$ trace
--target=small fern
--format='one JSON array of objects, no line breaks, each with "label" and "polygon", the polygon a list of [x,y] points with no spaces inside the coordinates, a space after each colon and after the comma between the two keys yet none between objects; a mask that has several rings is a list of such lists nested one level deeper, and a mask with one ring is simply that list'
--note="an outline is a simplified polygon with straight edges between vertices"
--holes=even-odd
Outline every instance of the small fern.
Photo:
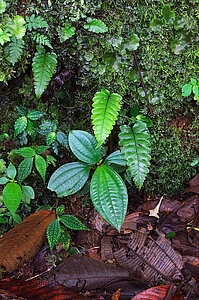
[{"label": "small fern", "polygon": [[132,176],[136,185],[140,189],[142,186],[144,181],[149,170],[151,156],[150,155],[151,148],[150,147],[150,134],[148,129],[146,123],[140,121],[136,121],[132,129],[130,126],[126,125],[121,126],[121,132],[119,135],[120,142],[119,142],[122,147],[122,151],[129,167]]},{"label": "small fern", "polygon": [[107,90],[101,90],[101,92],[97,92],[94,97],[93,100],[92,120],[94,132],[98,142],[98,147],[103,143],[110,133],[117,119],[118,113],[120,109],[121,105],[120,100],[121,102],[122,98],[119,94],[114,93],[112,94]]},{"label": "small fern", "polygon": [[48,24],[43,17],[39,16],[35,17],[35,14],[33,14],[29,17],[27,16],[25,17],[26,21],[26,28],[31,31],[33,29],[44,28],[48,28]]},{"label": "small fern", "polygon": [[53,48],[50,43],[47,37],[41,34],[38,33],[33,36],[33,40],[35,40],[37,44],[42,45],[48,46],[49,48],[53,49]]},{"label": "small fern", "polygon": [[11,42],[12,43],[9,43],[5,50],[7,53],[7,57],[6,57],[8,61],[12,63],[13,65],[18,61],[21,56],[23,52],[24,45],[24,41],[21,39],[17,39],[14,37],[12,37]]},{"label": "small fern", "polygon": [[46,53],[45,49],[41,46],[36,47],[38,51],[35,55],[33,59],[33,65],[32,63],[35,82],[35,92],[37,97],[40,97],[44,91],[53,74],[54,73],[57,62],[57,57],[55,53]]}]

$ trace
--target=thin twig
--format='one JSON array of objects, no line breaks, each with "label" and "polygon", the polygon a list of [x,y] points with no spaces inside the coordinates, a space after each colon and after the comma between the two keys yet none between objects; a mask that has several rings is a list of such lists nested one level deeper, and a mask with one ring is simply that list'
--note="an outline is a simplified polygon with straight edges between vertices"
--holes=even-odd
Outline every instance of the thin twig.
[{"label": "thin twig", "polygon": [[135,51],[133,51],[133,53],[135,61],[137,67],[141,82],[143,88],[145,93],[146,98],[148,102],[150,112],[153,117],[153,114],[150,103],[146,89],[144,83],[141,72],[139,66],[137,58]]}]

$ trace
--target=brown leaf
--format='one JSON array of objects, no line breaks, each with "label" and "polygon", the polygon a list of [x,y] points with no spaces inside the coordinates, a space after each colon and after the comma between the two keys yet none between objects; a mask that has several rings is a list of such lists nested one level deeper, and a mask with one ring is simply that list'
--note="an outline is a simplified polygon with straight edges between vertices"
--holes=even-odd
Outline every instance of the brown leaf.
[{"label": "brown leaf", "polygon": [[54,269],[45,274],[40,277],[41,279],[46,278],[53,281],[54,280],[58,283],[66,287],[75,291],[75,292],[79,292],[83,290],[90,290],[102,288],[106,283],[112,280],[120,278],[129,278],[129,273],[125,270],[112,266],[107,265],[94,259],[93,259],[76,254],[72,256],[65,260]]},{"label": "brown leaf", "polygon": [[11,272],[18,269],[31,258],[35,256],[41,247],[44,242],[46,238],[46,230],[48,226],[55,218],[55,213],[48,210],[41,210],[28,217],[15,227],[3,236],[0,240],[0,266],[3,270],[7,272]]},{"label": "brown leaf", "polygon": [[0,288],[0,299],[3,300],[25,300],[25,298],[19,297],[18,297],[12,293],[8,291],[2,290]]},{"label": "brown leaf", "polygon": [[[162,285],[164,286],[159,286],[153,287],[147,290],[140,293],[132,298],[131,300],[164,300],[166,296],[169,289],[169,285]],[[175,295],[172,299],[173,300],[183,300],[183,297],[180,291],[178,290]]]},{"label": "brown leaf", "polygon": [[0,288],[2,288],[11,292],[18,296],[21,296],[26,298],[29,300],[36,300],[34,299],[41,300],[45,299],[58,300],[73,299],[82,300],[87,299],[87,297],[81,296],[74,292],[55,282],[56,281],[46,280],[34,279],[27,281],[23,281],[11,279],[4,279],[0,281]]},{"label": "brown leaf", "polygon": [[196,176],[189,181],[190,187],[185,190],[187,191],[195,193],[199,193],[199,173],[197,173]]},{"label": "brown leaf", "polygon": [[199,268],[199,258],[192,256],[184,256],[182,257],[184,262],[191,264],[198,268]]},{"label": "brown leaf", "polygon": [[112,295],[111,300],[119,300],[120,296],[120,293],[121,289],[119,289]]}]

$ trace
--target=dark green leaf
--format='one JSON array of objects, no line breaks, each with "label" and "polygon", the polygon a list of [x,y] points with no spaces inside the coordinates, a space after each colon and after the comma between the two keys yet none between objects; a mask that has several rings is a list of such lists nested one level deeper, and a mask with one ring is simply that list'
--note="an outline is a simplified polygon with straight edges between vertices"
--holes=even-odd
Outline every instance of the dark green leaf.
[{"label": "dark green leaf", "polygon": [[25,130],[27,126],[27,118],[24,116],[20,117],[16,120],[14,127],[14,138]]},{"label": "dark green leaf", "polygon": [[37,134],[36,128],[37,130],[37,123],[34,121],[28,119],[27,132],[32,138],[34,142]]},{"label": "dark green leaf", "polygon": [[167,22],[168,22],[173,19],[175,18],[175,13],[171,11],[171,9],[169,5],[165,5],[162,10],[162,15]]},{"label": "dark green leaf", "polygon": [[60,223],[61,221],[63,225],[68,228],[74,230],[89,230],[84,224],[75,217],[71,215],[64,215],[60,217]]},{"label": "dark green leaf", "polygon": [[15,226],[22,222],[22,221],[21,217],[17,214],[16,213],[12,215],[13,219],[13,222],[14,226]]},{"label": "dark green leaf", "polygon": [[96,19],[92,19],[88,18],[87,21],[88,25],[84,25],[84,28],[89,30],[90,31],[97,33],[104,33],[108,31],[108,29],[104,22],[100,20]]},{"label": "dark green leaf", "polygon": [[69,150],[68,141],[67,135],[61,131],[58,131],[56,137],[58,142],[64,147],[68,150]]},{"label": "dark green leaf", "polygon": [[147,116],[139,115],[137,115],[136,118],[138,120],[146,123],[147,125],[147,127],[154,127],[152,120]]},{"label": "dark green leaf", "polygon": [[49,147],[50,146],[36,146],[35,149],[36,153],[39,154],[39,155],[44,153]]},{"label": "dark green leaf", "polygon": [[59,241],[63,243],[64,244],[64,248],[66,252],[67,251],[70,245],[70,236],[68,232],[66,232],[65,228],[62,229],[61,227],[61,233]]},{"label": "dark green leaf", "polygon": [[30,158],[25,158],[21,163],[18,168],[18,173],[19,183],[21,184],[26,177],[31,173],[33,165],[33,159],[32,157]]},{"label": "dark green leaf", "polygon": [[112,153],[106,158],[104,162],[106,165],[115,164],[122,166],[126,166],[126,160],[124,159],[124,155],[119,151],[121,150],[118,150]]},{"label": "dark green leaf", "polygon": [[18,106],[20,107],[16,106],[17,111],[20,116],[26,116],[27,112],[25,108],[26,107]]},{"label": "dark green leaf", "polygon": [[48,185],[48,189],[57,193],[58,197],[65,196],[76,193],[79,190],[83,187],[88,178],[90,170],[90,167],[86,164],[80,162],[76,162],[74,163],[69,163],[62,166],[55,171],[52,175],[49,181]]},{"label": "dark green leaf", "polygon": [[99,162],[101,157],[100,152],[100,148],[96,149],[97,145],[97,141],[95,137],[85,131],[77,130],[73,130],[73,131],[69,133],[69,145],[72,151],[76,157],[80,160],[89,164],[94,164]]},{"label": "dark green leaf", "polygon": [[128,196],[126,187],[123,181],[119,175],[110,167],[106,165],[98,166],[92,178],[91,183],[91,196],[93,203],[95,207],[105,220],[112,224],[119,232],[124,219],[126,214],[128,201]]},{"label": "dark green leaf", "polygon": [[16,183],[8,183],[5,187],[2,194],[3,200],[5,205],[12,214],[14,214],[18,207],[20,203],[22,195],[22,192],[20,186]]},{"label": "dark green leaf", "polygon": [[41,176],[45,184],[46,167],[47,168],[45,159],[41,156],[40,155],[36,155],[35,158],[35,165],[37,170]]},{"label": "dark green leaf", "polygon": [[61,229],[60,224],[58,220],[59,219],[56,219],[52,221],[49,225],[47,229],[47,236],[48,242],[50,246],[50,250],[52,251],[54,246],[59,239],[61,234]]},{"label": "dark green leaf", "polygon": [[60,216],[61,215],[63,214],[65,210],[65,206],[63,205],[59,205],[61,206],[57,207],[56,212],[56,214]]},{"label": "dark green leaf", "polygon": [[28,147],[24,147],[19,149],[14,151],[16,153],[22,156],[22,157],[27,158],[32,157],[36,155],[36,153],[32,148]]},{"label": "dark green leaf", "polygon": [[32,111],[28,112],[27,117],[28,118],[31,120],[37,120],[43,116],[43,113],[40,112],[35,110],[36,111]]}]

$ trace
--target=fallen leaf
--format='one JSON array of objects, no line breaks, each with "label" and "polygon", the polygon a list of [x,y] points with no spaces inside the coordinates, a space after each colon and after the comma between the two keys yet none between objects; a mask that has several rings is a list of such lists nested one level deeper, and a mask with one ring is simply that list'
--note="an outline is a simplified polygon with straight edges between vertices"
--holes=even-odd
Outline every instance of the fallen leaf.
[{"label": "fallen leaf", "polygon": [[121,289],[119,289],[112,295],[111,300],[119,300],[120,296],[120,293]]},{"label": "fallen leaf", "polygon": [[0,240],[0,267],[4,270],[2,271],[11,272],[18,269],[31,258],[35,256],[41,247],[44,242],[46,238],[46,230],[48,226],[55,218],[55,213],[48,210],[41,210],[28,217],[15,227],[3,236]]},{"label": "fallen leaf", "polygon": [[[166,296],[170,286],[168,285],[161,285],[163,286],[159,286],[153,287],[142,292],[133,297],[131,300],[164,300]],[[183,298],[182,294],[178,289],[175,295],[171,300],[183,300]]]},{"label": "fallen leaf", "polygon": [[159,215],[158,215],[161,203],[163,199],[163,195],[160,200],[159,201],[159,202],[155,208],[151,210],[149,210],[149,216],[150,216],[154,217],[159,218]]},{"label": "fallen leaf", "polygon": [[12,293],[8,291],[2,290],[0,290],[0,299],[3,300],[26,300],[26,298],[18,297]]}]

